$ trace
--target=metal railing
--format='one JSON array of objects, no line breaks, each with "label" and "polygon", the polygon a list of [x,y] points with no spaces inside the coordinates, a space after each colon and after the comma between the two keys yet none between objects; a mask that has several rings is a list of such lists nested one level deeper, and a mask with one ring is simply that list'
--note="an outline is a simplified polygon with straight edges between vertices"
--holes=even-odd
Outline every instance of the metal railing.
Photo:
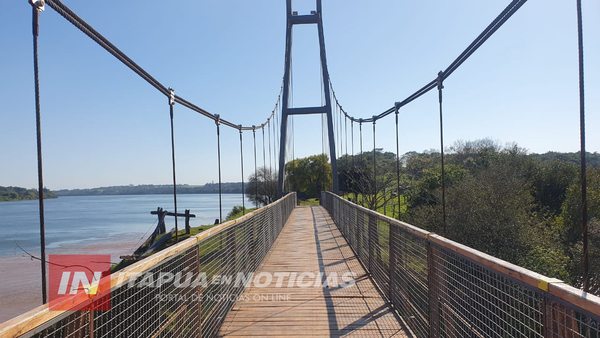
[{"label": "metal railing", "polygon": [[109,311],[50,311],[48,305],[44,305],[0,325],[0,337],[211,337],[216,336],[225,317],[245,287],[246,278],[252,274],[261,263],[278,236],[296,204],[296,195],[292,193],[275,202],[237,219],[212,228],[142,260],[110,276],[111,290],[110,300],[106,297],[92,298],[92,308],[98,308],[109,300],[111,304]]},{"label": "metal railing", "polygon": [[326,208],[348,242],[379,287],[416,337],[577,337],[600,338],[600,298],[567,285],[561,281],[544,276],[501,260],[442,237],[359,206],[329,192],[322,192],[321,204]]}]

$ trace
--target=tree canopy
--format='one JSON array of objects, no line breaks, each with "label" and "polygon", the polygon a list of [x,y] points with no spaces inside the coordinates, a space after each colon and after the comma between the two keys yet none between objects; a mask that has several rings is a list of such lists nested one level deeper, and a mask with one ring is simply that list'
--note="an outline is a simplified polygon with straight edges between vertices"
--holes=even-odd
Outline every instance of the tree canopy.
[{"label": "tree canopy", "polygon": [[321,191],[331,190],[332,186],[331,166],[328,161],[328,156],[324,154],[320,154],[298,159],[288,162],[285,166],[286,180],[285,182],[286,190],[298,192],[298,198],[319,198]]},{"label": "tree canopy", "polygon": [[[5,201],[33,200],[35,200],[39,198],[38,190],[34,189],[29,189],[18,187],[9,186],[7,187],[0,186],[0,202]],[[48,189],[44,188],[44,199],[51,198],[57,198],[58,196],[54,193]]]}]

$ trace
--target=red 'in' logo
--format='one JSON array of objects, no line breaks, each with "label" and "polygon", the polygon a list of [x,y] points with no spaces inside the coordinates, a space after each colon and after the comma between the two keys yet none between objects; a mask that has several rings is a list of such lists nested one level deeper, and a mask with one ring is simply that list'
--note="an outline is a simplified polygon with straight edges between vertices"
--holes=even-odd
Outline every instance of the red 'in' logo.
[{"label": "red 'in' logo", "polygon": [[87,311],[91,310],[100,311],[105,311],[110,310],[110,270],[111,266],[110,259],[110,255],[49,255],[49,309],[63,311],[68,310]]}]

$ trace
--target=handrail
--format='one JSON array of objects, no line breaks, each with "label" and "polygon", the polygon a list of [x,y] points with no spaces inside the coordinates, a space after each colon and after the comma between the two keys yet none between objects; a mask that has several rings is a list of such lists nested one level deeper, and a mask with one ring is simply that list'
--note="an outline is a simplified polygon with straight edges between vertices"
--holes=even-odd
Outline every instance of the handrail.
[{"label": "handrail", "polygon": [[[174,256],[184,253],[192,249],[195,250],[200,242],[204,242],[222,233],[227,237],[225,233],[231,230],[235,230],[236,225],[240,225],[259,218],[264,222],[275,222],[274,217],[269,218],[265,216],[270,211],[280,206],[284,203],[288,206],[296,206],[295,193],[291,193],[268,205],[258,209],[234,220],[228,221],[202,232],[170,247],[156,253],[127,267],[122,270],[110,275],[110,279],[111,291],[124,287],[132,278],[136,278],[141,273],[150,271]],[[18,336],[36,329],[48,323],[60,319],[72,311],[49,311],[49,304],[44,304],[12,319],[0,324],[0,336],[4,337],[7,336],[11,337]],[[284,223],[292,209],[288,208],[283,211],[283,213],[280,218],[282,223]],[[277,228],[282,228],[283,224],[273,224]],[[82,297],[77,295],[73,298]]]},{"label": "handrail", "polygon": [[[597,336],[600,322],[600,298],[566,284],[560,280],[548,277],[497,258],[443,237],[362,207],[329,192],[322,192],[321,203],[328,211],[341,231],[380,287],[403,316],[413,318],[408,324],[417,336],[440,335],[442,331],[454,330],[476,335],[489,336],[503,330],[525,330],[534,334],[561,334],[568,330],[594,332]],[[501,316],[512,317],[508,321]],[[507,313],[498,313],[498,308]],[[468,310],[476,313],[465,314]]]}]

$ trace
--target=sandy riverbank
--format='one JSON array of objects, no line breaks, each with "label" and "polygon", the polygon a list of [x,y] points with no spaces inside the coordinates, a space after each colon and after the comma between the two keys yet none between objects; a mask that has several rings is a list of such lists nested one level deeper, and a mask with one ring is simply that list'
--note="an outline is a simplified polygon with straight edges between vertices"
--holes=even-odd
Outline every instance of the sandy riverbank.
[{"label": "sandy riverbank", "polygon": [[[0,257],[0,323],[5,321],[41,305],[41,288],[40,284],[41,274],[40,261],[31,259],[21,252],[16,252],[15,255]],[[113,237],[106,241],[65,245],[55,249],[48,250],[47,254],[111,254],[111,262],[119,262],[121,255],[131,254],[135,245],[140,240],[141,234],[128,234]],[[39,256],[39,251],[31,254]]]}]

